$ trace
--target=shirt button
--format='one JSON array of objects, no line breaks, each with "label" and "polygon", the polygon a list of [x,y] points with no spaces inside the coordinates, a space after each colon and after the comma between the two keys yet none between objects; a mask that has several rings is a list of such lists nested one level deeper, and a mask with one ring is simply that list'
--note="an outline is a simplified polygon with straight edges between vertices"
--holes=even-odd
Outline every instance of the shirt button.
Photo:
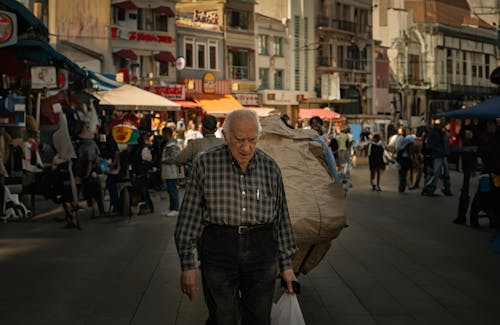
[{"label": "shirt button", "polygon": [[247,194],[246,193],[245,191],[242,191],[242,194],[243,196]]},{"label": "shirt button", "polygon": [[242,208],[242,212],[245,213],[246,212],[246,208]]}]

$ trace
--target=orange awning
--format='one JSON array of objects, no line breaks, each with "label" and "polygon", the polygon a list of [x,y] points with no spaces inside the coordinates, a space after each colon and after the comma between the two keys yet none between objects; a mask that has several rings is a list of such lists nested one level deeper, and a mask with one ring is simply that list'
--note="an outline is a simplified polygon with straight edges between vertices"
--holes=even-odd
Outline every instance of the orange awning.
[{"label": "orange awning", "polygon": [[185,100],[173,100],[173,101],[181,106],[181,108],[200,108],[202,107],[198,104],[194,102]]},{"label": "orange awning", "polygon": [[226,94],[190,94],[189,96],[197,103],[198,103],[207,114],[211,114],[217,116],[223,116],[227,114],[236,109],[245,108],[232,95]]}]

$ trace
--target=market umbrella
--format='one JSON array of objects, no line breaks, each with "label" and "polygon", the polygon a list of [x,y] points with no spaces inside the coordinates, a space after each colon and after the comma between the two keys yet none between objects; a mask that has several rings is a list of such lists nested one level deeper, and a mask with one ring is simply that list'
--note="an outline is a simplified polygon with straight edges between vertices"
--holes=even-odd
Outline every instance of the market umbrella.
[{"label": "market umbrella", "polygon": [[327,109],[321,109],[319,108],[315,109],[303,108],[299,110],[299,118],[310,118],[314,116],[318,116],[323,119],[328,118],[333,119],[337,119],[341,117],[342,116],[338,113]]},{"label": "market umbrella", "polygon": [[485,101],[474,106],[469,107],[465,109],[454,110],[437,114],[438,117],[454,118],[469,119],[491,119],[500,118],[500,95],[489,99]]},{"label": "market umbrella", "polygon": [[166,111],[180,111],[180,105],[164,97],[131,85],[125,84],[124,86],[109,90],[94,92],[91,94],[98,99],[101,105],[110,105],[115,107],[115,109],[122,110],[143,110]]}]

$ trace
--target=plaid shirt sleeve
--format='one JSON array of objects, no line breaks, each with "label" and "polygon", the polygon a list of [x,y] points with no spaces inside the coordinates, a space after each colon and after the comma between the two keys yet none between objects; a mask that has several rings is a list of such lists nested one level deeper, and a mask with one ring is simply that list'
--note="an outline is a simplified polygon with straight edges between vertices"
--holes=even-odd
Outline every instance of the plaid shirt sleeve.
[{"label": "plaid shirt sleeve", "polygon": [[291,221],[289,214],[285,195],[284,186],[280,172],[278,172],[278,181],[277,206],[278,211],[275,228],[277,232],[279,255],[279,266],[281,271],[292,268],[292,264],[291,257],[298,249],[295,243]]},{"label": "plaid shirt sleeve", "polygon": [[180,209],[175,231],[175,240],[180,260],[182,270],[196,269],[196,264],[194,254],[194,250],[196,247],[196,241],[199,237],[203,228],[202,223],[203,213],[202,211],[204,204],[202,185],[203,179],[201,168],[196,168],[196,164],[195,164],[191,180],[186,190]]}]

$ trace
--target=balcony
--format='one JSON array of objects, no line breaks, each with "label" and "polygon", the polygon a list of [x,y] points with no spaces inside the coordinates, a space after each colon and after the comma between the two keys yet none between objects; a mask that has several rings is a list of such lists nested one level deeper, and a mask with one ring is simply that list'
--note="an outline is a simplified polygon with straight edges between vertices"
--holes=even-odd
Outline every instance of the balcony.
[{"label": "balcony", "polygon": [[317,16],[317,27],[322,27],[331,29],[340,30],[352,33],[366,33],[371,30],[371,26],[366,25],[353,22],[345,20],[335,19],[327,16],[323,16],[319,15],[321,16]]},{"label": "balcony", "polygon": [[231,79],[236,80],[249,80],[249,68],[246,66],[230,66],[230,73]]},{"label": "balcony", "polygon": [[334,57],[328,56],[318,56],[317,63],[319,67],[329,67],[335,69],[361,70],[367,70],[368,61],[363,59],[364,60],[358,59],[349,59],[339,62],[335,61]]}]

